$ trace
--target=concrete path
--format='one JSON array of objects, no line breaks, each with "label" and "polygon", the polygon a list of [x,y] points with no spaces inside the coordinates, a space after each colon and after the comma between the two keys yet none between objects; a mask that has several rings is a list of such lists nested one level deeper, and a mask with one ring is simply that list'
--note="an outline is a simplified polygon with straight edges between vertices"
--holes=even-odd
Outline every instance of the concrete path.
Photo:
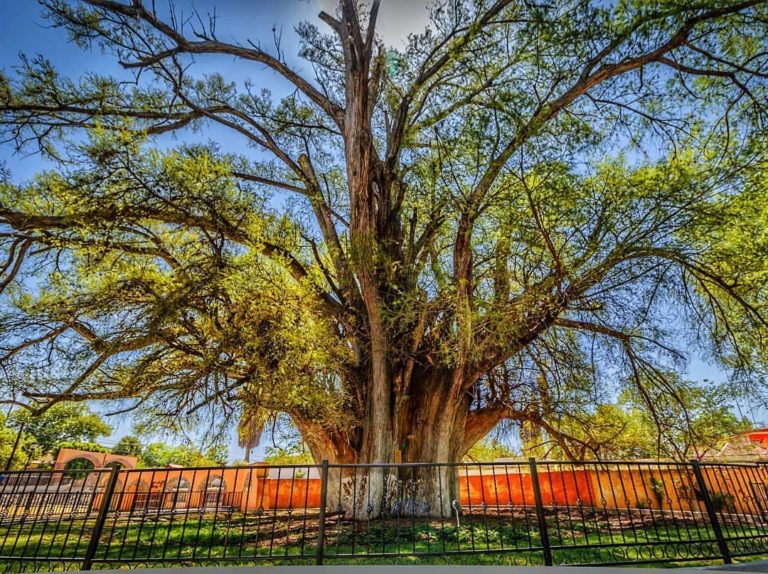
[{"label": "concrete path", "polygon": [[768,560],[754,560],[756,561],[735,564],[727,565],[721,565],[708,567],[707,570],[712,571],[721,571],[743,572],[747,573],[751,572],[758,573],[768,573]]}]

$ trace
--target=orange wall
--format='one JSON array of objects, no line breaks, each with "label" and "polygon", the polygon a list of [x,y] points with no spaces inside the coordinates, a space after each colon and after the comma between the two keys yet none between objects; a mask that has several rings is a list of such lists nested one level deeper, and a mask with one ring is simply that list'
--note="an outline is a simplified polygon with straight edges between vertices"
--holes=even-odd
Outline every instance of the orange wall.
[{"label": "orange wall", "polygon": [[752,441],[760,444],[764,444],[768,443],[768,429],[762,429],[746,433],[747,437]]},{"label": "orange wall", "polygon": [[[687,467],[641,466],[620,470],[614,467],[562,470],[553,464],[551,470],[542,464],[539,468],[539,480],[543,503],[548,506],[579,506],[614,508],[643,508],[703,511],[693,471]],[[173,486],[181,477],[189,483],[188,493],[198,502],[209,483],[218,477],[223,480],[227,506],[234,505],[248,511],[319,507],[321,496],[321,480],[301,474],[292,479],[292,473],[280,478],[269,477],[267,467],[243,467],[223,469],[167,469],[122,471],[116,495],[119,507],[126,510],[146,499],[145,492],[162,493],[163,505],[171,506],[178,489]],[[459,476],[460,504],[467,509],[480,506],[535,505],[531,474],[524,472],[494,472],[489,468],[480,473]],[[768,486],[768,469],[753,467],[708,467],[704,464],[702,471],[710,492],[726,493],[732,495],[734,510],[746,513],[762,512],[759,490]]]},{"label": "orange wall", "polygon": [[[175,502],[186,499],[196,501],[207,489],[207,485],[221,479],[223,485],[219,492],[226,493],[242,493],[237,500],[238,504],[247,497],[249,478],[255,482],[265,472],[258,468],[244,467],[242,468],[208,469],[185,468],[181,469],[150,469],[119,472],[119,486],[115,493],[120,509],[127,510],[131,508],[136,500],[140,502],[146,500],[146,493],[164,493],[162,506],[172,506]],[[187,485],[184,489],[181,486],[184,480]]]},{"label": "orange wall", "polygon": [[[535,501],[531,475],[527,473],[494,473],[490,470],[481,474],[459,476],[460,494],[460,502],[462,506],[497,505],[535,505]],[[588,472],[580,470],[572,472],[550,471],[539,471],[542,500],[545,505],[556,505],[575,504],[577,500],[589,499],[591,495],[591,485]]]}]

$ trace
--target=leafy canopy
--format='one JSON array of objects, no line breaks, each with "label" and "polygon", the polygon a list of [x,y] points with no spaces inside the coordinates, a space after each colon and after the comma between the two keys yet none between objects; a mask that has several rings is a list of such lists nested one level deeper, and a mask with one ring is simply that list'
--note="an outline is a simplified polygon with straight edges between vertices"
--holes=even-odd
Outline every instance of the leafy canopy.
[{"label": "leafy canopy", "polygon": [[188,467],[211,466],[219,466],[227,464],[228,454],[225,445],[214,446],[203,452],[191,444],[171,445],[161,442],[149,443],[141,452],[139,465],[148,468],[161,468],[170,464]]},{"label": "leafy canopy", "polygon": [[91,447],[98,438],[109,436],[112,432],[112,428],[84,404],[70,403],[59,403],[37,416],[33,416],[28,410],[15,410],[9,418],[8,424],[13,430],[23,429],[23,432],[34,440],[41,454],[50,454],[55,455],[59,448],[69,445],[77,449],[78,445]]},{"label": "leafy canopy", "polygon": [[[100,47],[136,74],[133,84],[91,73],[77,81],[62,78],[45,58],[23,59],[17,74],[0,76],[0,123],[8,140],[61,159],[58,169],[21,185],[8,179],[0,189],[0,222],[7,258],[3,268],[2,362],[9,370],[55,367],[23,396],[38,411],[52,399],[108,399],[177,422],[180,412],[200,416],[206,407],[243,416],[246,443],[275,412],[290,415],[315,456],[368,461],[392,458],[395,447],[415,459],[442,456],[457,460],[502,420],[541,430],[566,447],[582,432],[563,425],[564,416],[610,402],[630,386],[658,426],[675,411],[658,398],[663,394],[684,410],[697,402],[672,373],[682,371],[689,349],[729,366],[739,391],[759,389],[755,376],[765,367],[766,182],[765,109],[768,66],[766,2],[758,0],[572,2],[450,1],[434,6],[431,27],[397,51],[375,40],[376,1],[367,12],[353,0],[342,0],[336,13],[320,15],[329,33],[310,23],[299,25],[300,53],[315,73],[309,79],[257,42],[229,43],[210,23],[144,2],[43,0],[49,18],[82,45]],[[296,91],[278,99],[256,80],[195,72],[201,55],[234,57],[250,70],[256,62],[294,85]],[[209,125],[231,130],[248,144],[240,154],[225,155],[214,145],[186,145],[160,151],[156,136],[171,132],[203,135]],[[420,424],[449,426],[445,445],[413,440]]]}]

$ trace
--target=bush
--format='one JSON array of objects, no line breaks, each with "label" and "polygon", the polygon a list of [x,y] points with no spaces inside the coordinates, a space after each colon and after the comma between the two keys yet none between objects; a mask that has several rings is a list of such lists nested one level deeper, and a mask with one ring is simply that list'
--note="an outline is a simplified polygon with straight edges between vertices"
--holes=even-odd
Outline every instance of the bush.
[{"label": "bush", "polygon": [[714,492],[710,494],[710,499],[713,507],[716,512],[720,512],[724,510],[733,511],[735,504],[735,498],[733,494],[721,492]]},{"label": "bush", "polygon": [[58,449],[65,448],[102,453],[110,453],[110,449],[94,442],[78,441],[63,441],[58,444]]}]

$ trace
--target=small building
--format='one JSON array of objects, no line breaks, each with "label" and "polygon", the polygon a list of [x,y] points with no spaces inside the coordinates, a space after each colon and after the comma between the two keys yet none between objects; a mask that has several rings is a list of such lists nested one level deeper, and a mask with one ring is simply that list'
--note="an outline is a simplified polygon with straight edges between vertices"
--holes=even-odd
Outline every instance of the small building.
[{"label": "small building", "polygon": [[53,470],[67,470],[74,467],[85,470],[90,469],[110,468],[116,466],[127,469],[134,469],[138,461],[136,457],[125,455],[119,455],[103,452],[98,452],[67,448],[60,448],[53,465]]},{"label": "small building", "polygon": [[762,446],[768,448],[768,428],[761,428],[763,429],[758,429],[744,433],[749,439],[749,440]]},{"label": "small building", "polygon": [[733,461],[757,461],[768,460],[768,428],[764,428],[745,432],[725,439],[717,448],[709,448],[700,458],[703,460],[714,462]]}]

